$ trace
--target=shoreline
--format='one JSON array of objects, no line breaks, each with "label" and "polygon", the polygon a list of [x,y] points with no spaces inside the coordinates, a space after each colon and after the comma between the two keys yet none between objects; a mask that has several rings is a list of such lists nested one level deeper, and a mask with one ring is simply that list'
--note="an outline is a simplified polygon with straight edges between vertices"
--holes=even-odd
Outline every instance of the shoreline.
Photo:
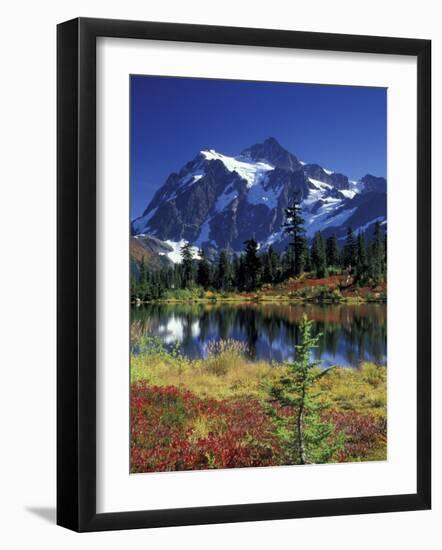
[{"label": "shoreline", "polygon": [[365,299],[361,297],[348,297],[337,300],[330,300],[306,299],[287,297],[288,298],[281,297],[273,298],[258,296],[242,296],[237,298],[228,297],[190,298],[167,298],[143,301],[141,300],[130,301],[130,305],[163,304],[198,303],[205,303],[209,304],[220,303],[228,303],[237,304],[247,302],[251,303],[264,304],[280,303],[287,304],[301,305],[306,304],[329,305],[334,305],[349,304],[354,305],[371,304],[387,304],[387,299]]},{"label": "shoreline", "polygon": [[352,278],[343,279],[343,275],[333,276],[320,279],[311,279],[304,277],[295,279],[291,278],[282,283],[272,285],[266,284],[253,290],[206,290],[198,286],[186,289],[173,288],[165,289],[161,297],[145,296],[146,300],[132,295],[131,304],[162,303],[166,304],[195,303],[250,303],[263,304],[270,303],[293,304],[322,304],[326,305],[343,304],[387,303],[387,286],[386,282],[370,285],[360,286],[356,284]]}]

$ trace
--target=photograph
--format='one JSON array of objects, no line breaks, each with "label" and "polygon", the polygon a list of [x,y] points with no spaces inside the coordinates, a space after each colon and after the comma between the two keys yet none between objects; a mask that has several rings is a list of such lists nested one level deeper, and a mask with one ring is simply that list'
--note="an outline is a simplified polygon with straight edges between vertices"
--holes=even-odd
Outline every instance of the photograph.
[{"label": "photograph", "polygon": [[387,457],[387,89],[381,88],[130,75],[130,184],[131,206],[130,243],[130,415],[131,431],[130,472],[135,473],[371,461],[384,461]]}]

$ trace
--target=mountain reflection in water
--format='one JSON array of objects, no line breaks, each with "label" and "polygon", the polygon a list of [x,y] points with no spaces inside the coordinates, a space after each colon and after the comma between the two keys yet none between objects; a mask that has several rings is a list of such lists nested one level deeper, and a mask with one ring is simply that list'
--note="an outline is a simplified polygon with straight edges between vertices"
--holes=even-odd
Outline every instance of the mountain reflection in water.
[{"label": "mountain reflection in water", "polygon": [[247,343],[250,359],[280,362],[293,359],[294,347],[300,340],[299,324],[304,313],[314,322],[313,334],[322,333],[318,348],[313,351],[314,359],[321,359],[324,368],[333,364],[355,367],[362,361],[371,361],[386,366],[387,331],[386,304],[332,305],[267,304],[246,302],[231,304],[222,303],[149,304],[132,308],[131,314],[132,322],[139,321],[146,334],[160,338],[166,347],[174,345],[178,340],[182,354],[190,358],[207,357],[207,342],[230,338]]}]

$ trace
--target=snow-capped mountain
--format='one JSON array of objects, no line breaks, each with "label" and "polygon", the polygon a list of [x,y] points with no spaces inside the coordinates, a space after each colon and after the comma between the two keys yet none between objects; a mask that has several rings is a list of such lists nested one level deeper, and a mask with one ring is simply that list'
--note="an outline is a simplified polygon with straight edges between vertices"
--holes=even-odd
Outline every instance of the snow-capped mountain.
[{"label": "snow-capped mountain", "polygon": [[132,222],[132,234],[140,239],[150,236],[165,241],[174,249],[176,243],[187,241],[199,248],[219,250],[226,248],[235,251],[243,250],[244,240],[254,237],[263,248],[271,244],[278,249],[286,246],[288,239],[281,228],[284,221],[284,211],[296,192],[301,199],[307,237],[311,237],[319,229],[327,236],[334,232],[340,240],[344,237],[348,226],[354,230],[369,231],[376,221],[386,222],[386,179],[367,174],[358,181],[350,181],[345,175],[328,170],[316,164],[306,164],[285,149],[273,138],[269,138],[262,143],[251,146],[237,156],[228,156],[211,149],[202,150],[177,173],[172,173],[155,195],[141,216]]}]

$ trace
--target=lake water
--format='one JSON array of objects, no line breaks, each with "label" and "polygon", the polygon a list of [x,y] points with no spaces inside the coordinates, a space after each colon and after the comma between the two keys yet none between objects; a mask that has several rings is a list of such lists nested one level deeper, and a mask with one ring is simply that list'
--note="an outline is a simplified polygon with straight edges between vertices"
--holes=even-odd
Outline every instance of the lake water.
[{"label": "lake water", "polygon": [[261,359],[279,362],[293,359],[294,347],[300,340],[299,324],[304,313],[314,322],[314,333],[323,333],[318,347],[313,353],[314,357],[321,360],[324,367],[334,364],[356,368],[361,361],[370,361],[386,366],[387,339],[386,304],[336,305],[260,304],[247,302],[239,304],[202,303],[192,304],[151,304],[132,307],[132,321],[140,322],[146,334],[160,338],[166,347],[179,342],[182,353],[190,358],[207,357],[207,342],[230,338],[247,343],[249,357],[253,360]]}]

